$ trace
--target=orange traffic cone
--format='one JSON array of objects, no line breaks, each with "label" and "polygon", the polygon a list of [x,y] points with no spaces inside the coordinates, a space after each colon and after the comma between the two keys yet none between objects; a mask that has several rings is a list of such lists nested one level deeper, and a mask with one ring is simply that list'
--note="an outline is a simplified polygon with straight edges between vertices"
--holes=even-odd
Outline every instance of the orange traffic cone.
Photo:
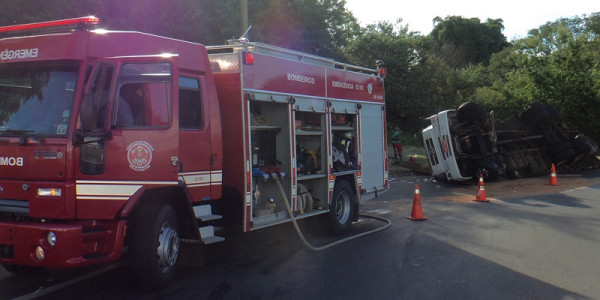
[{"label": "orange traffic cone", "polygon": [[411,220],[425,220],[427,219],[423,214],[421,202],[419,186],[415,184],[415,189],[414,194],[412,211],[411,216],[406,217]]},{"label": "orange traffic cone", "polygon": [[480,175],[479,183],[478,184],[478,188],[476,194],[476,199],[472,201],[483,202],[488,202],[490,201],[486,199],[485,185],[484,187],[483,175]]},{"label": "orange traffic cone", "polygon": [[479,178],[478,185],[478,191],[480,187],[485,185],[484,184],[483,176],[481,173]]},{"label": "orange traffic cone", "polygon": [[553,186],[557,186],[558,185],[556,173],[555,166],[553,163],[551,166],[551,172],[550,176],[549,185]]}]

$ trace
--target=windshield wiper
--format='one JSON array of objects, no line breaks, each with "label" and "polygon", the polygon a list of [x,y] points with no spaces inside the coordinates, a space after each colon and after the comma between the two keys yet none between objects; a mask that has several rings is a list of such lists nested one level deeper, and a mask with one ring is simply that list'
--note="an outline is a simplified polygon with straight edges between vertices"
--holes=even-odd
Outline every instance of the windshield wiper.
[{"label": "windshield wiper", "polygon": [[13,134],[18,136],[21,135],[28,134],[34,132],[33,130],[21,130],[15,129],[1,128],[0,126],[0,133],[3,134]]},{"label": "windshield wiper", "polygon": [[20,137],[19,144],[23,145],[27,144],[27,138],[31,139],[40,143],[44,143],[45,139],[44,137],[38,135],[32,134],[33,130],[28,130],[6,129],[0,129],[0,134],[5,135],[13,135],[18,136]]},{"label": "windshield wiper", "polygon": [[21,145],[25,145],[27,142],[27,138],[39,142],[40,144],[44,143],[45,139],[45,137],[37,135],[29,134],[31,135],[24,136],[20,138],[19,142]]}]

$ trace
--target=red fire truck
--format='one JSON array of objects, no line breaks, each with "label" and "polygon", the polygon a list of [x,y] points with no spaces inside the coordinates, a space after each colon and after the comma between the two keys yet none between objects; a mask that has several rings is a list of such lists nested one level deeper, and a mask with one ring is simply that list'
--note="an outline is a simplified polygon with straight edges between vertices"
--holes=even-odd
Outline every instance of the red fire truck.
[{"label": "red fire truck", "polygon": [[244,232],[291,221],[290,212],[296,219],[325,214],[334,233],[345,232],[358,217],[359,204],[389,189],[386,154],[383,69],[371,69],[344,64],[329,59],[243,40],[231,41],[228,45],[209,47],[194,43],[137,32],[97,30],[97,17],[81,18],[4,27],[0,29],[0,114],[0,261],[8,271],[18,272],[47,267],[77,267],[114,261],[127,254],[137,280],[147,287],[161,287],[171,278],[183,243],[210,244],[224,239],[215,235],[215,225],[236,224]]}]

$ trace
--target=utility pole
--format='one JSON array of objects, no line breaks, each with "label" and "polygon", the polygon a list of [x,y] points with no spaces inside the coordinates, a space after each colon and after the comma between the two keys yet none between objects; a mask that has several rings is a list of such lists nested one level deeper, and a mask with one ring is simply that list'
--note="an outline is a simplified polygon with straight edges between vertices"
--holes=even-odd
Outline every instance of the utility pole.
[{"label": "utility pole", "polygon": [[248,27],[248,0],[240,0],[240,17],[241,21],[240,36],[244,34]]}]

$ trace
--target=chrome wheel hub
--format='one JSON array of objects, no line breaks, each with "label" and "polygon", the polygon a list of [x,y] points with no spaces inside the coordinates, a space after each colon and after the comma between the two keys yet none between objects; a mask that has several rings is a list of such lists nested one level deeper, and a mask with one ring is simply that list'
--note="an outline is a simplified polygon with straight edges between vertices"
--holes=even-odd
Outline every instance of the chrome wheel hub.
[{"label": "chrome wheel hub", "polygon": [[164,222],[161,228],[160,233],[158,238],[157,257],[157,264],[158,268],[162,273],[166,272],[174,266],[177,260],[179,249],[179,241],[177,231],[173,228],[172,228],[168,222]]}]

